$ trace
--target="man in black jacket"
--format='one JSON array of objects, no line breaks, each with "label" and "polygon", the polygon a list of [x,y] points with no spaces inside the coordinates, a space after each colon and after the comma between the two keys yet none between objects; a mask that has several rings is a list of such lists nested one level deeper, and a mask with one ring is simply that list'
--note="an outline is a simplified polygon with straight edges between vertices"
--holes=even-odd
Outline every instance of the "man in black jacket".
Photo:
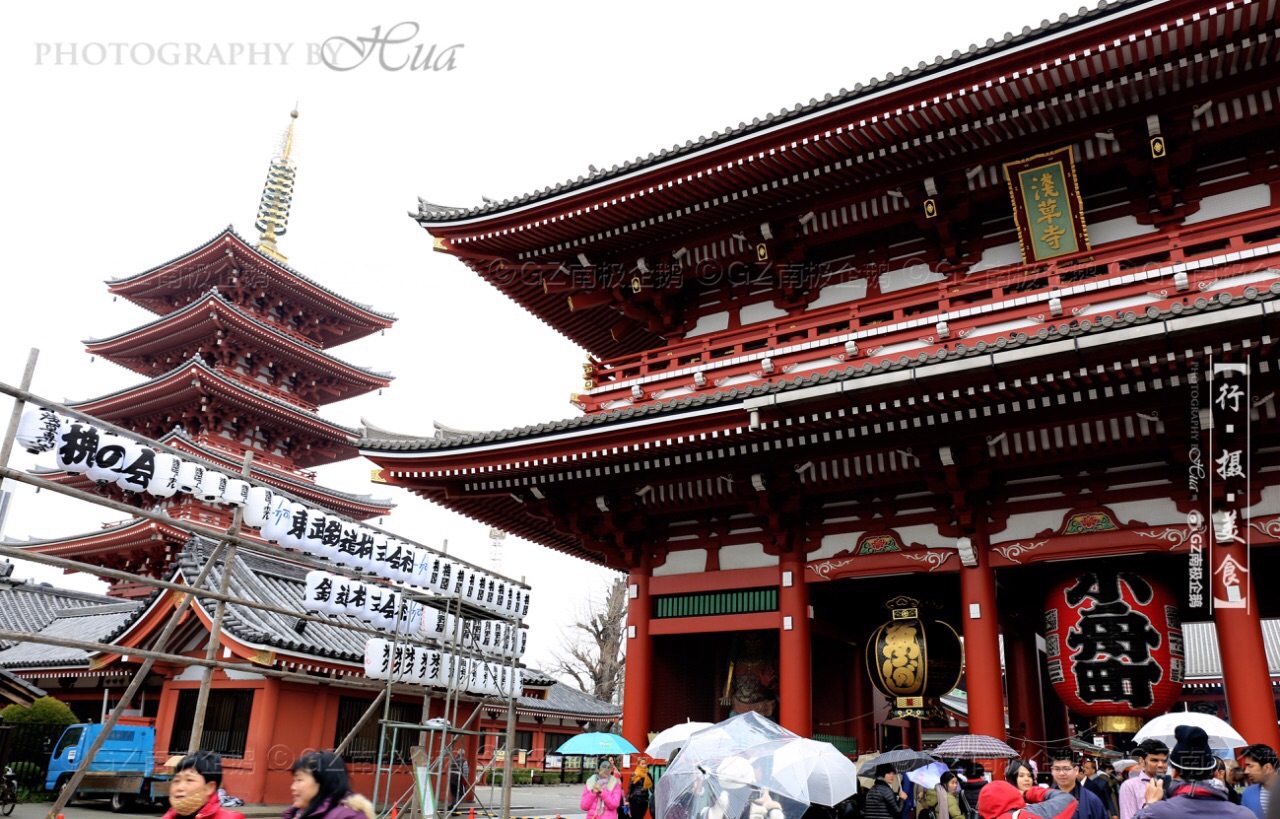
[{"label": "man in black jacket", "polygon": [[905,797],[899,792],[895,792],[893,785],[897,783],[898,775],[892,765],[882,765],[875,770],[876,779],[875,784],[867,793],[863,813],[863,819],[901,819],[901,800]]}]

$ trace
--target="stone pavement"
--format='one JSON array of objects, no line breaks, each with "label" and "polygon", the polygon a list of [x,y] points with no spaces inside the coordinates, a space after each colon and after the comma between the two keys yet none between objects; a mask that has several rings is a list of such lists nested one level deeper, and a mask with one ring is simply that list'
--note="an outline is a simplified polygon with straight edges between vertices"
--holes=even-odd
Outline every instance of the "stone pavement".
[{"label": "stone pavement", "polygon": [[[555,819],[558,815],[564,819],[583,819],[579,803],[582,785],[513,786],[511,819]],[[457,815],[457,819],[469,819],[471,807],[476,809],[476,819],[486,819],[500,816],[501,788],[481,787],[476,794],[479,801],[473,805],[466,805]],[[109,803],[104,800],[79,800],[63,811],[64,819],[109,819],[113,815]],[[244,813],[247,819],[275,819],[280,816],[286,806],[247,805],[236,810]],[[10,819],[44,819],[52,803],[19,804]],[[123,816],[137,816],[158,819],[162,812],[159,807],[140,807]]]}]

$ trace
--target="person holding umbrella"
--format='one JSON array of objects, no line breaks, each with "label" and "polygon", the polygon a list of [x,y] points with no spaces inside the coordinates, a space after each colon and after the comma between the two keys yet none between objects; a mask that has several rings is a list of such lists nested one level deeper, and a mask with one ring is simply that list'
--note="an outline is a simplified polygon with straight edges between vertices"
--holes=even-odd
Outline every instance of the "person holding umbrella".
[{"label": "person holding umbrella", "polygon": [[1254,816],[1248,808],[1232,804],[1223,789],[1216,786],[1213,777],[1216,761],[1204,729],[1197,726],[1180,726],[1175,730],[1176,744],[1168,757],[1169,763],[1177,769],[1180,778],[1166,798],[1164,779],[1155,776],[1147,782],[1144,795],[1145,804],[1135,815],[1137,819],[1250,819]]},{"label": "person holding umbrella", "polygon": [[867,792],[863,813],[864,819],[899,819],[901,812],[901,800],[905,800],[905,794],[895,791],[893,786],[898,783],[898,774],[892,764],[881,764],[875,770],[875,785]]},{"label": "person holding umbrella", "polygon": [[590,777],[585,785],[580,802],[580,808],[586,812],[586,819],[618,819],[618,808],[623,798],[621,782],[616,775],[611,761],[606,758],[599,761],[595,774]]}]

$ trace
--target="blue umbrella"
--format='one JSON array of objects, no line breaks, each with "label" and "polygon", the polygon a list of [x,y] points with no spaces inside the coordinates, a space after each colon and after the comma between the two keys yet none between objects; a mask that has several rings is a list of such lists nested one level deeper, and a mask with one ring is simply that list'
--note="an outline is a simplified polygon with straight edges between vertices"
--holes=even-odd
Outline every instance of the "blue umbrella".
[{"label": "blue umbrella", "polygon": [[632,754],[639,753],[638,749],[620,736],[612,733],[595,732],[576,735],[556,749],[558,753],[570,755],[585,755]]}]

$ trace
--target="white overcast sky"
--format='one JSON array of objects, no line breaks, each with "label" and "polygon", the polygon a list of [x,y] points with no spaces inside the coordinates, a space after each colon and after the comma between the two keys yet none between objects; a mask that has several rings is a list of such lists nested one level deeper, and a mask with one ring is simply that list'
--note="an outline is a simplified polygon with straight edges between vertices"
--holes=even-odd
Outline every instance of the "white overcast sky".
[{"label": "white overcast sky", "polygon": [[[109,295],[102,281],[143,271],[199,246],[229,223],[249,238],[263,179],[295,100],[300,108],[295,156],[299,172],[289,233],[279,243],[292,265],[320,283],[400,318],[392,331],[336,348],[339,358],[395,374],[391,389],[323,408],[325,417],[355,427],[362,417],[391,430],[428,433],[433,420],[467,429],[502,428],[572,416],[568,395],[581,387],[582,351],[477,279],[452,257],[431,252],[429,236],[406,215],[418,198],[460,207],[511,197],[628,160],[868,80],[1078,9],[1067,0],[777,2],[269,3],[224,1],[216,3],[11,3],[0,14],[5,128],[0,133],[5,246],[0,331],[0,380],[17,384],[30,346],[41,350],[33,391],[57,400],[91,398],[141,381],[138,376],[105,360],[90,361],[81,340],[112,335],[150,320],[151,314]],[[546,664],[578,602],[608,585],[610,573],[538,546],[508,538],[500,570],[533,584],[529,663]],[[488,528],[402,492],[369,484],[369,463],[359,459],[321,469],[321,480],[344,490],[393,496],[399,506],[386,525],[405,536],[489,566]],[[387,47],[386,62],[400,65],[413,49],[456,45],[453,71],[386,71],[375,54],[349,72],[309,63],[310,45],[338,37],[353,40],[409,22],[419,27],[409,45]],[[4,533],[12,537],[48,537],[91,530],[121,514],[19,486]],[[26,563],[15,574],[86,588],[96,582]],[[35,460],[20,451],[12,465],[27,467]],[[179,57],[180,65],[163,65],[156,53]]]}]

